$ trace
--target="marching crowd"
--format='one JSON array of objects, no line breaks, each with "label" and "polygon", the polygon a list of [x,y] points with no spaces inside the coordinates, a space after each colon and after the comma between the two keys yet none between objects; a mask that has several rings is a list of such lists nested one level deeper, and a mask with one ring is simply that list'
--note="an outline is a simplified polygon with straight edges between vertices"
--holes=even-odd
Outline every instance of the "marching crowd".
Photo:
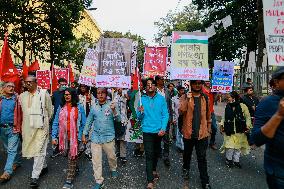
[{"label": "marching crowd", "polygon": [[211,81],[191,80],[188,89],[180,85],[176,87],[174,83],[168,83],[166,87],[164,77],[157,76],[143,80],[140,85],[140,90],[127,90],[119,88],[112,89],[102,88],[90,88],[83,84],[78,85],[74,82],[69,88],[67,81],[62,78],[58,80],[59,89],[50,96],[49,91],[38,88],[36,77],[28,76],[24,82],[24,91],[19,95],[15,93],[15,85],[11,82],[4,83],[2,88],[3,93],[0,99],[0,139],[7,153],[7,159],[4,169],[4,173],[0,176],[0,180],[3,184],[9,181],[17,168],[21,165],[22,158],[33,158],[34,162],[30,184],[31,189],[38,187],[40,177],[49,171],[46,163],[47,147],[51,136],[53,152],[52,158],[58,155],[66,156],[66,162],[68,166],[66,178],[63,188],[73,188],[74,179],[79,169],[77,165],[79,157],[84,154],[92,162],[95,181],[96,183],[93,189],[99,189],[103,187],[104,181],[103,175],[102,150],[106,154],[112,178],[118,177],[117,164],[118,157],[123,163],[127,163],[127,143],[125,139],[126,127],[130,120],[132,127],[139,127],[143,136],[143,144],[135,144],[134,156],[145,156],[146,166],[147,189],[152,189],[159,178],[157,167],[158,160],[162,159],[166,167],[171,165],[169,157],[172,142],[183,155],[183,170],[181,170],[184,179],[188,181],[193,150],[195,147],[202,189],[210,189],[206,152],[209,147],[214,150],[218,150],[215,141],[216,132],[221,132],[223,136],[223,144],[220,148],[221,153],[225,153],[225,164],[230,168],[242,168],[240,157],[249,153],[251,148],[266,144],[266,149],[264,153],[264,166],[267,177],[267,182],[270,189],[284,189],[284,99],[284,67],[273,72],[271,84],[274,94],[260,100],[254,96],[252,82],[248,79],[242,95],[234,91],[223,96],[226,103],[224,114],[218,128],[214,111],[214,103],[218,95],[211,92]]}]

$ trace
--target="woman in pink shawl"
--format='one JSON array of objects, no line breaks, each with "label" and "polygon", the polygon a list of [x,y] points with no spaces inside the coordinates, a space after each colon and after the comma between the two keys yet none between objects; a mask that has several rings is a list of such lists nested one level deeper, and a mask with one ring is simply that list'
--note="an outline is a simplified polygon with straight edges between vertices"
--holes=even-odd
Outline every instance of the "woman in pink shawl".
[{"label": "woman in pink shawl", "polygon": [[52,144],[55,145],[59,142],[59,149],[62,154],[68,154],[68,161],[67,178],[63,188],[68,189],[73,187],[72,183],[74,179],[76,171],[78,155],[78,147],[81,140],[83,129],[86,121],[86,117],[84,109],[82,105],[78,104],[79,100],[75,90],[68,87],[64,92],[64,96],[63,97],[61,106],[57,110],[53,123],[52,128]]}]

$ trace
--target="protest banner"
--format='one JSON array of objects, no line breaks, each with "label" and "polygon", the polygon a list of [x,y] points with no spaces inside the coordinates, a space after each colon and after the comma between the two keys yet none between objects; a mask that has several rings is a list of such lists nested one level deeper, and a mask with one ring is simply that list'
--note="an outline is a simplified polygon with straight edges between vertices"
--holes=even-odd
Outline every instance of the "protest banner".
[{"label": "protest banner", "polygon": [[171,71],[171,80],[179,79],[184,80],[209,80],[208,52],[208,36],[203,32],[173,32],[173,40],[172,49],[171,54],[172,52]]},{"label": "protest banner", "polygon": [[50,89],[51,79],[51,72],[48,70],[38,70],[36,71],[37,85],[42,89]]},{"label": "protest banner", "polygon": [[61,78],[63,78],[67,80],[67,83],[69,83],[69,69],[67,68],[53,68],[52,81],[52,92],[53,92],[58,89],[58,80]]},{"label": "protest banner", "polygon": [[267,0],[263,0],[263,5],[264,23],[264,27],[266,42],[266,48],[268,56],[268,61],[269,65],[284,66],[284,2],[279,0],[271,1]]},{"label": "protest banner", "polygon": [[131,72],[130,67],[131,63],[132,45],[132,40],[124,38],[103,38],[98,42],[96,50],[98,51],[98,67],[96,81],[96,87],[114,87],[127,88],[131,88],[131,78],[130,74]]},{"label": "protest banner", "polygon": [[170,71],[171,59],[169,56],[168,59],[166,66],[166,70],[165,79],[171,80],[170,79]]},{"label": "protest banner", "polygon": [[144,62],[144,75],[149,76],[157,76],[155,75],[165,76],[166,72],[167,56],[167,47],[145,47]]},{"label": "protest banner", "polygon": [[131,62],[131,72],[132,74],[136,72],[135,71],[137,66],[137,59],[138,45],[138,41],[133,41],[132,46]]},{"label": "protest banner", "polygon": [[89,48],[88,48],[86,53],[82,69],[82,71],[81,71],[78,83],[86,85],[91,87],[94,86],[95,82],[96,75],[97,75],[98,57],[98,53],[96,50]]},{"label": "protest banner", "polygon": [[219,61],[215,60],[214,62],[213,79],[212,83],[212,87],[211,91],[214,92],[216,92],[227,93],[232,91],[233,82],[234,70],[234,62],[224,61]]}]

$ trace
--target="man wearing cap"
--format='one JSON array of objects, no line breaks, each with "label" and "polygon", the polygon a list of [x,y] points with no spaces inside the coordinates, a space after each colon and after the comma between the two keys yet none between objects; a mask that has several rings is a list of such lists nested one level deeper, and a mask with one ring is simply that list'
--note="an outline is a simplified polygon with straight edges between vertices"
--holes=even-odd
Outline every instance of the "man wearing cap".
[{"label": "man wearing cap", "polygon": [[256,109],[254,127],[252,131],[252,139],[255,145],[260,146],[265,144],[266,148],[264,154],[264,167],[266,172],[267,180],[268,185],[270,189],[284,189],[284,152],[283,148],[284,144],[284,99],[284,67],[280,67],[272,74],[272,78],[274,81],[274,94],[267,97],[262,100],[258,105]]}]

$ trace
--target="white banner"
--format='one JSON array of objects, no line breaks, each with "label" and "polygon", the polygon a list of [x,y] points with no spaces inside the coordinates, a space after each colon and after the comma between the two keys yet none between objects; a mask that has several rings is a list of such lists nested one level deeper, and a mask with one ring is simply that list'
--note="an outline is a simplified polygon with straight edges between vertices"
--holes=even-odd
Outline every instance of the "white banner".
[{"label": "white banner", "polygon": [[83,65],[82,70],[80,74],[79,81],[77,81],[81,84],[84,84],[88,86],[94,86],[95,82],[96,74],[97,74],[98,58],[98,52],[97,52],[93,49],[88,48],[87,51]]},{"label": "white banner", "polygon": [[269,65],[282,66],[284,66],[284,3],[281,1],[263,0],[263,5],[264,23],[264,27],[266,42],[266,48],[268,56],[268,59]]}]

